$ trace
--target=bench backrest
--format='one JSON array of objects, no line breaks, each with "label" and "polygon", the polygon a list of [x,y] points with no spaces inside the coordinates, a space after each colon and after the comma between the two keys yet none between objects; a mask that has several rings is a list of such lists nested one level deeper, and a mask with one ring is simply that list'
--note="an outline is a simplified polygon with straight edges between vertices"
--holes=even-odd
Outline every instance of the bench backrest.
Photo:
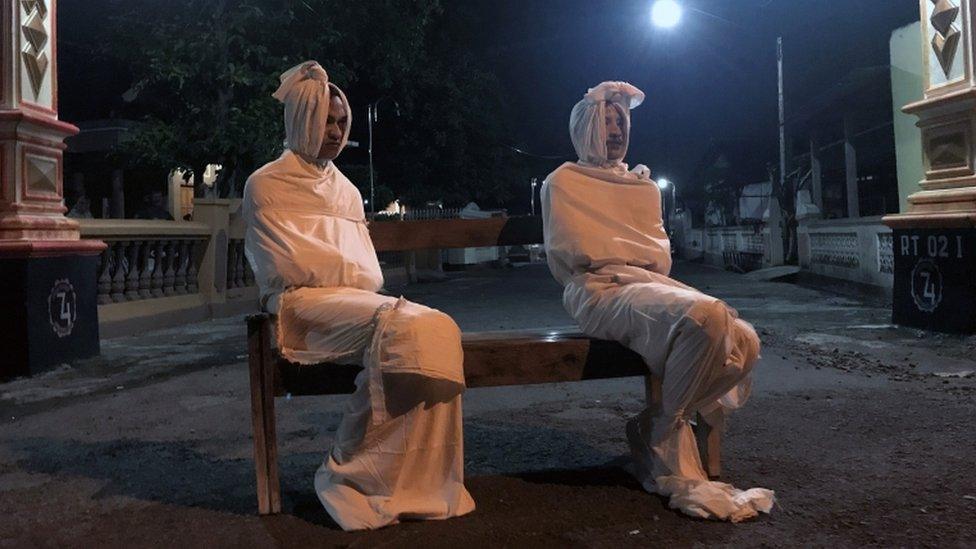
[{"label": "bench backrest", "polygon": [[517,217],[496,217],[484,219],[450,219],[407,221],[372,221],[369,226],[370,233],[376,252],[403,251],[434,249],[466,248],[539,244],[543,242],[542,216],[519,216]]}]

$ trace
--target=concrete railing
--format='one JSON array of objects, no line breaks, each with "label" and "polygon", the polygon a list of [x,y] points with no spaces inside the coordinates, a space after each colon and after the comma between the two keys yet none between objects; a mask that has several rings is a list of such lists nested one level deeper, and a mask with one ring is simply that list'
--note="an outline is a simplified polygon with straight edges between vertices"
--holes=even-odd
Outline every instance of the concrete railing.
[{"label": "concrete railing", "polygon": [[891,230],[881,222],[881,216],[851,219],[801,220],[798,229],[798,247],[800,268],[818,275],[889,289],[893,287],[893,255]]},{"label": "concrete railing", "polygon": [[227,201],[227,231],[228,237],[226,255],[226,282],[225,287],[232,298],[237,297],[242,294],[241,289],[255,287],[254,275],[246,258],[244,252],[244,243],[246,228],[244,220],[241,214],[240,199]]},{"label": "concrete railing", "polygon": [[462,208],[422,208],[424,209],[415,209],[406,211],[402,216],[402,220],[420,220],[443,219],[448,219],[459,218]]},{"label": "concrete railing", "polygon": [[255,286],[254,276],[249,264],[246,259],[244,252],[244,239],[232,238],[228,240],[227,259],[227,274],[226,287],[229,291]]},{"label": "concrete railing", "polygon": [[672,245],[674,248],[677,240],[677,245],[675,251],[679,254],[681,258],[691,260],[702,258],[704,256],[705,240],[705,230],[700,228],[689,228],[676,235],[678,237],[672,240]]},{"label": "concrete railing", "polygon": [[194,221],[84,219],[80,220],[82,238],[104,240],[109,246],[102,255],[98,269],[99,324],[103,338],[257,310],[258,304],[254,278],[244,257],[244,223],[240,216],[240,200],[205,199],[194,202]]},{"label": "concrete railing", "polygon": [[[766,248],[766,241],[761,225],[749,226],[711,227],[702,230],[704,258],[707,263],[725,268],[734,268],[745,271],[753,270],[763,267]],[[694,231],[689,231],[689,236],[694,235]]]},{"label": "concrete railing", "polygon": [[199,293],[198,278],[203,250],[209,236],[209,227],[199,223],[176,223],[172,221],[88,219],[80,221],[83,238],[104,240],[108,246],[100,257],[97,271],[98,305],[154,299],[170,296]]},{"label": "concrete railing", "polygon": [[[258,292],[253,274],[244,254],[245,223],[241,214],[241,199],[197,199],[194,203],[194,221],[80,219],[82,238],[103,240],[109,245],[101,257],[98,272],[99,325],[104,338],[258,310]],[[383,272],[388,285],[398,285],[410,281],[413,253],[395,252],[384,255]]]}]

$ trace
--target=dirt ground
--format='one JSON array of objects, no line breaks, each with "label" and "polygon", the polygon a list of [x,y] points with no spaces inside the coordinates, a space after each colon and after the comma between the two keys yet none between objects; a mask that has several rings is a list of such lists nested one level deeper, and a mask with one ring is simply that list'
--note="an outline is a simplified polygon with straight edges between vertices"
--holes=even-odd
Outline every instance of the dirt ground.
[{"label": "dirt ground", "polygon": [[[851,299],[783,283],[763,282],[693,264],[678,264],[675,276],[730,303],[756,325],[765,345],[751,402],[731,419],[723,448],[726,480],[742,488],[760,486],[776,490],[779,504],[770,515],[739,525],[692,520],[668,509],[665,499],[643,492],[625,471],[624,419],[641,409],[642,381],[634,378],[578,383],[469,390],[465,397],[466,481],[479,507],[470,516],[441,522],[414,522],[365,533],[344,533],[333,524],[312,492],[312,474],[330,445],[344,396],[278,399],[284,514],[260,519],[256,514],[243,324],[238,317],[103,342],[103,357],[0,385],[0,546],[233,546],[550,547],[693,546],[976,546],[976,425],[975,338],[932,334],[891,326],[889,311]],[[468,330],[571,325],[559,302],[560,291],[541,264],[517,268],[454,273],[447,282],[399,288],[408,297],[443,309]]]}]

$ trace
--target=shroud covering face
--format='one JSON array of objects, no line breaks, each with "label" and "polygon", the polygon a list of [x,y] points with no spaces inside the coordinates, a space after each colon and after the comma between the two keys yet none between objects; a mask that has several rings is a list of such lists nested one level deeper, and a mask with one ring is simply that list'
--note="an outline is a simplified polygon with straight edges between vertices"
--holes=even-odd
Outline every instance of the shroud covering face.
[{"label": "shroud covering face", "polygon": [[640,105],[645,100],[645,93],[627,82],[608,81],[590,89],[583,99],[575,105],[571,113],[569,128],[573,144],[581,164],[591,166],[607,168],[620,164],[621,160],[609,161],[606,145],[607,135],[605,120],[606,114],[609,103],[620,105],[625,123],[625,134],[629,134],[630,124],[630,110]]},{"label": "shroud covering face", "polygon": [[284,104],[284,119],[286,135],[286,147],[307,159],[313,161],[317,160],[324,139],[332,94],[338,94],[346,108],[348,120],[342,139],[340,148],[344,148],[348,140],[352,117],[351,108],[345,95],[338,87],[329,82],[328,73],[315,61],[306,61],[288,70],[280,76],[281,84],[273,96]]}]

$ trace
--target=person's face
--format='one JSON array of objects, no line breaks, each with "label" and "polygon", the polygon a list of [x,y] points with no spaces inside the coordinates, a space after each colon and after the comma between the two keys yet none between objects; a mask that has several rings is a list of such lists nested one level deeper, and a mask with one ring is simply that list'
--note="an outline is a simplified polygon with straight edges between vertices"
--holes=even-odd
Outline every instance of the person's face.
[{"label": "person's face", "polygon": [[618,161],[623,159],[626,150],[627,140],[627,134],[625,126],[625,120],[620,106],[613,103],[608,103],[607,105],[605,118],[607,141],[606,140],[607,158],[611,161]]},{"label": "person's face", "polygon": [[346,107],[337,93],[333,93],[330,100],[330,106],[324,138],[318,156],[320,160],[333,160],[340,154],[342,147],[342,140],[348,124],[348,115]]}]

